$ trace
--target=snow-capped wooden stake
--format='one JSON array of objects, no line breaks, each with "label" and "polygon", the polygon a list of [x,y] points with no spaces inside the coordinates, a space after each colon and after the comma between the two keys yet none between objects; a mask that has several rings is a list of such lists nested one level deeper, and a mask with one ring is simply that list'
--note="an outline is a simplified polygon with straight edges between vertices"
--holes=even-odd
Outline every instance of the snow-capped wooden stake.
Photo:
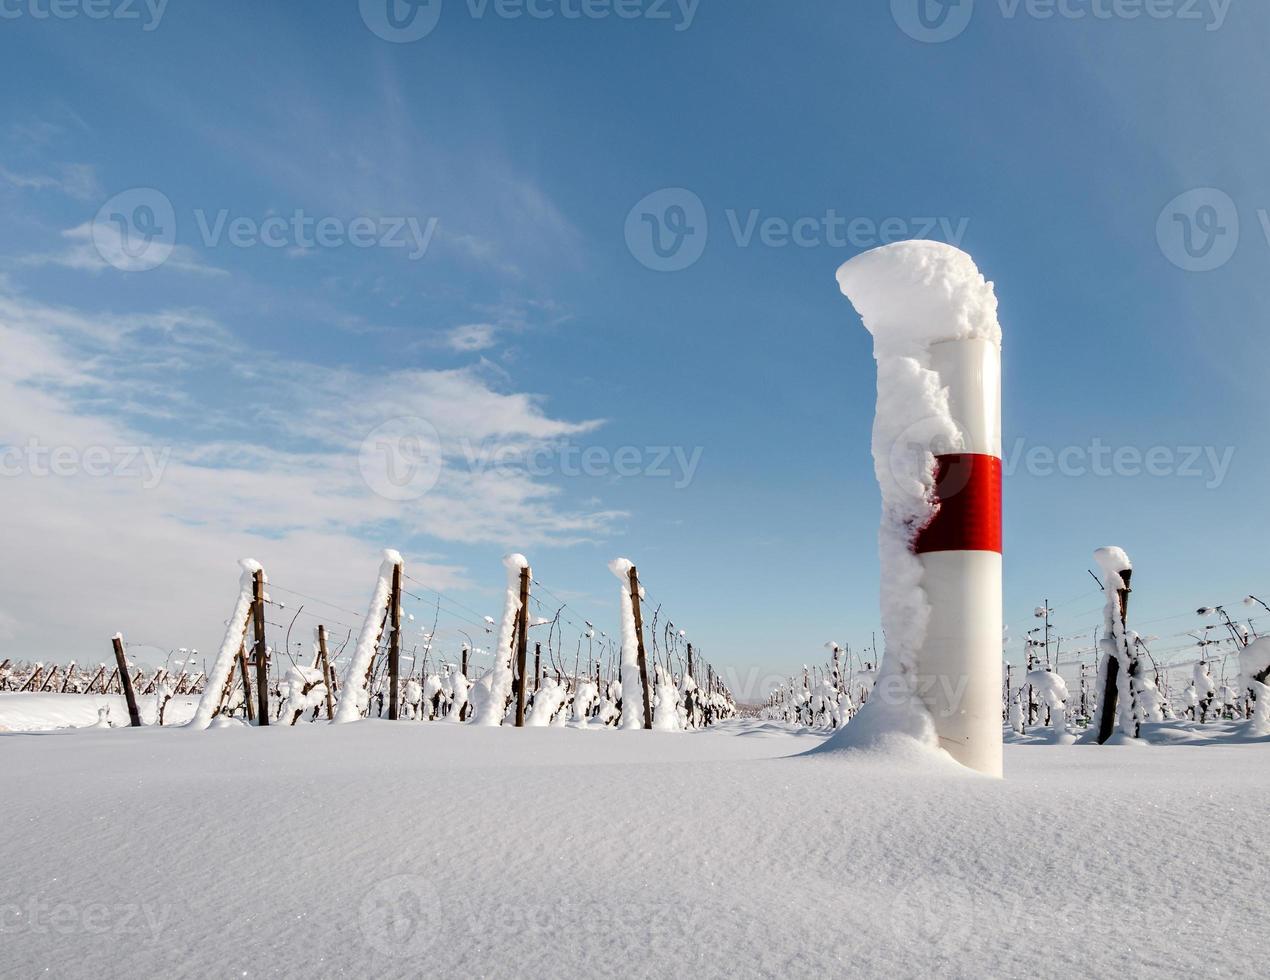
[{"label": "snow-capped wooden stake", "polygon": [[[1105,682],[1099,706],[1099,728],[1097,742],[1101,745],[1106,743],[1114,733],[1117,717],[1119,661],[1119,657],[1124,651],[1117,651],[1117,655],[1108,655],[1105,673]],[[1119,571],[1124,588],[1117,589],[1118,612],[1123,630],[1127,628],[1127,612],[1129,596],[1131,591],[1132,568]]]},{"label": "snow-capped wooden stake", "polygon": [[402,572],[404,567],[399,563],[393,566],[392,581],[388,612],[391,630],[389,641],[388,665],[389,677],[389,720],[394,721],[399,720],[399,707],[400,655]]},{"label": "snow-capped wooden stake", "polygon": [[645,729],[652,729],[653,718],[645,647],[638,575],[637,569],[633,564],[629,571],[630,589],[635,625],[638,665],[642,688],[644,723]]},{"label": "snow-capped wooden stake", "polygon": [[256,661],[256,686],[258,723],[260,727],[267,727],[269,723],[268,651],[265,627],[265,598],[263,570],[257,569],[253,577],[253,602],[254,654]]},{"label": "snow-capped wooden stake", "polygon": [[318,634],[319,656],[322,672],[328,721],[334,717],[333,683],[333,673],[330,667],[325,625],[318,625]]},{"label": "snow-capped wooden stake", "polygon": [[124,645],[122,635],[117,633],[112,639],[112,643],[118,670],[127,704],[131,727],[142,727],[134,689],[128,671]]},{"label": "snow-capped wooden stake", "polygon": [[515,726],[519,728],[525,725],[527,646],[529,620],[530,568],[521,568],[520,579],[520,606],[517,623],[516,678],[516,705]]}]

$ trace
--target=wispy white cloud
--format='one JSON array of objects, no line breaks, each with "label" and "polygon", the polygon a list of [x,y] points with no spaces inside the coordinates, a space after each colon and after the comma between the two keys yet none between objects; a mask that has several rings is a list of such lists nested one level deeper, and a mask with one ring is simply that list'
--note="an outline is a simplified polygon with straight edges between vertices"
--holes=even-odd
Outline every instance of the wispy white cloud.
[{"label": "wispy white cloud", "polygon": [[[147,252],[137,253],[129,247],[119,229],[109,224],[87,222],[62,232],[62,237],[70,242],[69,247],[59,251],[29,255],[17,260],[24,265],[55,265],[71,269],[99,273],[109,270],[132,272],[149,271],[156,266]],[[204,262],[196,250],[186,245],[175,244],[164,248],[170,249],[161,263],[162,268],[207,276],[228,276],[226,271]]]},{"label": "wispy white cloud", "polygon": [[83,201],[99,200],[104,196],[94,168],[91,164],[63,163],[52,165],[51,172],[30,174],[19,173],[0,166],[0,181],[21,190],[56,190],[76,200]]},{"label": "wispy white cloud", "polygon": [[468,324],[451,329],[446,335],[446,343],[449,348],[457,352],[464,353],[476,352],[488,349],[495,345],[496,326],[489,324]]},{"label": "wispy white cloud", "polygon": [[[17,634],[12,647],[21,653],[95,651],[115,630],[139,623],[161,636],[134,638],[182,645],[213,643],[240,556],[265,560],[275,580],[356,609],[380,547],[424,540],[518,548],[601,539],[624,514],[570,503],[559,487],[527,473],[463,466],[464,445],[516,452],[593,432],[599,422],[552,418],[537,395],[494,389],[479,368],[446,371],[417,369],[372,374],[254,355],[205,314],[180,310],[149,314],[100,316],[0,293],[0,447],[64,447],[81,459],[88,449],[142,448],[166,463],[157,481],[143,474],[41,476],[9,469],[0,478],[6,501],[0,520],[6,551],[22,560],[0,563],[0,590]],[[384,421],[404,416],[425,419],[440,432],[446,464],[434,489],[415,500],[393,501],[373,493],[359,464],[363,441]],[[413,559],[411,573],[444,590],[464,586],[468,574],[457,564]],[[186,391],[193,376],[211,379],[220,401]],[[64,607],[67,595],[75,597],[71,616]]]}]

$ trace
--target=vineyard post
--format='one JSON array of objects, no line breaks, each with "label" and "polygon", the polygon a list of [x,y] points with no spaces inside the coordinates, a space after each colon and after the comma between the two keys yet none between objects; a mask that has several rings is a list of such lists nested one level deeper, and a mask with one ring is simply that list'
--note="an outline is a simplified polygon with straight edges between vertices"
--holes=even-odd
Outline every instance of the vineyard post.
[{"label": "vineyard post", "polygon": [[518,615],[517,631],[516,674],[517,679],[515,727],[524,727],[525,723],[526,682],[525,678],[527,662],[527,632],[529,623],[530,569],[526,567],[521,569],[520,578],[520,607]]},{"label": "vineyard post", "polygon": [[134,689],[128,672],[124,645],[122,635],[117,633],[112,640],[114,652],[127,704],[131,727],[142,727]]},{"label": "vineyard post", "polygon": [[[1124,655],[1124,651],[1118,650],[1113,654],[1108,654],[1104,689],[1099,702],[1100,716],[1100,723],[1097,741],[1101,745],[1106,743],[1111,737],[1114,731],[1117,712],[1119,657]],[[1119,573],[1124,586],[1117,590],[1118,609],[1122,627],[1126,624],[1132,569],[1124,569]]]},{"label": "vineyard post", "polygon": [[644,724],[645,729],[652,729],[653,720],[643,630],[643,625],[637,567],[632,565],[629,572],[630,587],[637,643],[637,657],[642,689]]},{"label": "vineyard post", "polygon": [[269,723],[268,655],[265,626],[265,598],[263,570],[258,569],[254,572],[253,583],[253,599],[254,655],[256,659],[256,686],[258,723],[260,727],[267,727]]},{"label": "vineyard post", "polygon": [[388,665],[389,673],[389,721],[399,720],[399,693],[401,613],[401,587],[402,565],[398,563],[393,565],[392,586],[389,609],[391,630]]},{"label": "vineyard post", "polygon": [[318,625],[318,636],[319,654],[326,693],[325,697],[328,721],[334,718],[333,684],[333,674],[329,661],[325,625]]},{"label": "vineyard post", "polygon": [[30,675],[19,690],[20,693],[25,692],[29,689],[35,691],[34,685],[43,677],[43,670],[42,666],[37,666],[33,674]]}]

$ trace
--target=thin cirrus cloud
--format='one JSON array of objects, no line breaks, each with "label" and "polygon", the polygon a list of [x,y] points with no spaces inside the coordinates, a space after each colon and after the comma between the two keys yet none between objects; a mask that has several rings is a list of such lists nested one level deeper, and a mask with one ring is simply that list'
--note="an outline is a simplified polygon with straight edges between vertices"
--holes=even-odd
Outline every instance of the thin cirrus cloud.
[{"label": "thin cirrus cloud", "polygon": [[100,199],[102,192],[95,169],[91,164],[70,163],[59,163],[51,166],[46,173],[22,173],[0,166],[0,181],[19,190],[32,190],[36,191],[51,190],[58,191],[75,200],[87,202]]},{"label": "thin cirrus cloud", "polygon": [[[129,253],[125,247],[121,232],[109,224],[87,222],[61,232],[62,237],[70,243],[66,248],[57,251],[26,256],[20,260],[23,265],[54,265],[75,270],[98,273],[112,269],[122,271],[146,271],[152,267],[144,258]],[[225,276],[227,272],[203,261],[191,246],[175,244],[161,265],[167,269],[207,276]]]}]

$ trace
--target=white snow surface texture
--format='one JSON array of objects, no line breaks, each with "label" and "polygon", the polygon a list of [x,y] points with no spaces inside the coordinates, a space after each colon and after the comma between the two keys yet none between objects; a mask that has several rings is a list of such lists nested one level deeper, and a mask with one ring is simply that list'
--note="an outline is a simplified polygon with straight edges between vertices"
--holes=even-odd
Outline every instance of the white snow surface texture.
[{"label": "white snow surface texture", "polygon": [[736,721],[703,733],[619,732],[373,722],[341,726],[111,730],[0,736],[1,796],[0,976],[9,977],[418,977],[1053,977],[1254,976],[1270,954],[1266,919],[1270,745],[1125,748],[1006,746],[1006,781],[988,780],[930,756],[861,752],[792,757],[821,737],[769,724]]}]

